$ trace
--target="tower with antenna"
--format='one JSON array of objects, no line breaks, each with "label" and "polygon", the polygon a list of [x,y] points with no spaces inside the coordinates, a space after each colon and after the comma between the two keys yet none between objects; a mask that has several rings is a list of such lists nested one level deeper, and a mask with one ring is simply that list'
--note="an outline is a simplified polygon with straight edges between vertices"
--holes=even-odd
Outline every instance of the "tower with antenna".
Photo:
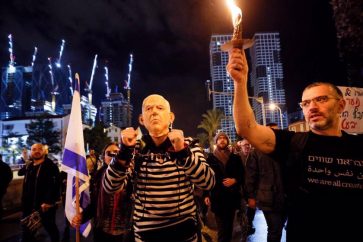
[{"label": "tower with antenna", "polygon": [[132,67],[133,61],[133,54],[130,54],[130,58],[128,67],[129,67],[128,73],[128,77],[126,83],[125,88],[127,91],[127,100],[128,104],[127,108],[128,126],[131,126],[131,104],[130,100],[131,96],[131,86],[130,88],[131,80]]},{"label": "tower with antenna", "polygon": [[68,78],[70,86],[69,86],[72,97],[73,95],[73,84],[72,73],[71,66],[69,65],[67,65],[68,71]]},{"label": "tower with antenna", "polygon": [[92,70],[90,80],[88,85],[86,86],[85,91],[87,92],[88,96],[88,103],[89,107],[88,112],[88,120],[92,120],[92,114],[91,110],[92,100],[92,92],[93,80],[95,72],[95,71],[97,64],[97,59],[98,55],[96,54],[94,58]]},{"label": "tower with antenna", "polygon": [[55,64],[57,68],[60,68],[61,66],[61,60],[64,48],[65,42],[65,40],[63,39],[62,39],[61,43],[62,41],[61,45],[58,58]]},{"label": "tower with antenna", "polygon": [[9,61],[5,67],[1,68],[0,91],[0,119],[5,119],[15,117],[19,117],[23,116],[26,112],[30,110],[31,97],[32,85],[32,66],[19,66],[15,61],[15,56],[13,48],[13,35],[9,33],[8,37],[8,41]]},{"label": "tower with antenna", "polygon": [[48,65],[50,78],[51,80],[51,85],[52,89],[51,94],[52,98],[51,103],[51,111],[55,113],[56,109],[56,97],[59,93],[58,91],[58,87],[55,82],[53,70],[52,65],[51,57],[48,57],[48,61],[49,63]]},{"label": "tower with antenna", "polygon": [[10,73],[14,73],[15,71],[15,57],[13,51],[13,47],[12,34],[10,34],[8,35],[9,43],[8,41],[9,45],[9,56],[10,58],[8,72]]},{"label": "tower with antenna", "polygon": [[110,87],[109,86],[109,82],[108,67],[106,66],[104,67],[105,73],[105,81],[106,89],[106,93],[105,95],[106,99],[109,99],[111,91]]},{"label": "tower with antenna", "polygon": [[36,47],[34,47],[34,52],[33,52],[31,65],[33,68],[36,59],[38,48]]},{"label": "tower with antenna", "polygon": [[[105,66],[105,76],[106,92],[105,99],[101,103],[100,114],[100,118],[103,122],[106,127],[112,127],[114,126],[120,128],[124,128],[129,126],[128,121],[128,112],[129,104],[123,93],[119,92],[117,86],[111,93],[111,88],[109,82],[109,75],[108,68],[109,67]],[[125,83],[125,90],[128,83]]]}]

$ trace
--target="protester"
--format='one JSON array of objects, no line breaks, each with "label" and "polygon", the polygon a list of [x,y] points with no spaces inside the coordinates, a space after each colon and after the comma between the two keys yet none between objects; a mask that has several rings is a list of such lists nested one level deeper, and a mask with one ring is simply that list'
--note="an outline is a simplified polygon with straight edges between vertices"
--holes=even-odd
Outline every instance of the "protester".
[{"label": "protester", "polygon": [[248,100],[247,83],[248,66],[244,51],[235,48],[230,51],[227,69],[234,82],[234,117],[237,133],[241,136],[246,137],[254,147],[265,153],[271,153],[275,160],[280,161],[284,172],[285,188],[287,193],[288,203],[287,241],[356,241],[363,237],[360,223],[355,222],[361,220],[363,213],[363,154],[359,148],[363,146],[363,137],[348,134],[341,130],[341,123],[340,116],[346,104],[341,91],[334,84],[321,82],[311,84],[304,89],[300,105],[310,129],[308,133],[296,133],[285,130],[273,130],[265,126],[257,124],[251,107]]},{"label": "protester", "polygon": [[127,187],[112,194],[109,194],[105,192],[102,186],[102,180],[106,170],[111,161],[118,153],[120,149],[116,143],[110,143],[105,146],[102,155],[104,162],[102,168],[95,172],[91,187],[91,203],[80,215],[76,215],[72,220],[72,226],[77,227],[94,217],[93,228],[94,241],[113,242],[132,242],[132,237],[129,232],[130,230],[130,220],[132,204],[131,195],[132,189],[131,182]]},{"label": "protester", "polygon": [[238,155],[233,154],[228,147],[230,143],[228,135],[222,131],[216,134],[215,139],[216,149],[207,157],[207,162],[214,171],[216,182],[215,186],[205,198],[205,203],[209,206],[211,206],[211,211],[214,213],[216,221],[218,233],[218,242],[230,242],[232,238],[233,226],[236,211],[240,209],[241,201],[241,187],[244,181],[244,170],[241,159]]},{"label": "protester", "polygon": [[27,162],[29,157],[28,156],[28,151],[26,147],[25,146],[22,150],[22,156],[18,159],[17,164],[21,165],[25,165]]},{"label": "protester", "polygon": [[[248,207],[253,208],[257,207],[263,212],[267,225],[267,242],[280,242],[284,225],[286,221],[286,197],[282,181],[282,174],[280,163],[276,162],[271,158],[255,149],[250,154],[250,158],[246,165],[246,188],[248,199]],[[277,130],[277,124],[271,123],[266,126]]]},{"label": "protester", "polygon": [[[63,209],[67,208],[66,207],[66,196],[67,178],[67,173],[61,170],[60,175],[61,193],[61,197]],[[61,242],[69,242],[70,240],[70,224],[65,214],[64,215],[64,230],[63,230]]]},{"label": "protester", "polygon": [[104,182],[104,187],[107,192],[114,193],[124,188],[131,181],[134,185],[134,194],[135,198],[133,219],[135,236],[135,241],[161,242],[180,241],[197,241],[197,218],[193,184],[204,190],[210,190],[215,182],[213,170],[207,165],[202,151],[196,141],[190,138],[185,138],[181,130],[169,129],[174,120],[174,115],[170,110],[169,102],[164,97],[154,94],[144,99],[142,106],[142,113],[139,118],[140,124],[144,125],[149,134],[143,136],[141,140],[137,141],[137,132],[132,128],[126,128],[121,132],[122,142],[121,150],[116,161],[111,163],[106,172]]},{"label": "protester", "polygon": [[92,178],[97,170],[98,166],[98,159],[94,149],[90,149],[89,152],[89,153],[86,157],[87,169]]},{"label": "protester", "polygon": [[9,165],[2,160],[2,154],[0,154],[0,220],[2,219],[3,215],[3,197],[5,196],[9,184],[13,178],[13,174],[11,169]]},{"label": "protester", "polygon": [[[37,210],[40,214],[43,226],[48,233],[52,242],[59,242],[59,232],[55,222],[56,210],[56,203],[60,197],[60,176],[58,167],[50,159],[45,157],[44,145],[37,143],[32,145],[31,150],[30,162],[24,169],[21,174],[25,175],[23,184],[22,203],[23,219],[33,212]],[[34,232],[29,230],[26,226],[23,226],[22,240],[23,242],[32,241],[36,241],[35,234]]]},{"label": "protester", "polygon": [[[237,214],[240,223],[242,234],[241,242],[247,241],[247,237],[255,233],[255,227],[253,226],[253,222],[255,215],[256,211],[256,207],[254,206],[249,206],[247,199],[247,195],[246,188],[244,185],[242,188],[243,195],[244,195],[241,203],[241,207]],[[249,143],[247,139],[244,139],[237,141],[237,147],[238,153],[240,156],[247,176],[247,171],[246,167],[251,158],[250,155],[252,150],[253,151],[254,150],[250,143]],[[247,227],[246,229],[245,215],[247,218]]]}]

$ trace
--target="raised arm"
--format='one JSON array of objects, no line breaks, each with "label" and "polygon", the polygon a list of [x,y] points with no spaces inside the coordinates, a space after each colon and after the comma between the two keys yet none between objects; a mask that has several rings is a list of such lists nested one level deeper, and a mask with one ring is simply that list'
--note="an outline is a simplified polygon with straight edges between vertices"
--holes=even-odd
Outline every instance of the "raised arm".
[{"label": "raised arm", "polygon": [[227,70],[234,82],[234,94],[233,111],[236,130],[239,135],[246,138],[254,147],[265,153],[269,153],[274,150],[276,141],[275,136],[272,130],[266,126],[260,125],[257,123],[249,101],[247,89],[248,70],[248,66],[244,51],[234,48],[229,53],[229,61],[227,65]]}]

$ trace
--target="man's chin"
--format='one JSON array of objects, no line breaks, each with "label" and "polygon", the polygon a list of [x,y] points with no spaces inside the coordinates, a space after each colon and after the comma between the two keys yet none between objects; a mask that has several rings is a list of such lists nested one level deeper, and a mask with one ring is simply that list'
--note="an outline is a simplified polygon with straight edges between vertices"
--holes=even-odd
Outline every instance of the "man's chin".
[{"label": "man's chin", "polygon": [[150,130],[149,132],[150,136],[157,138],[167,135],[169,131],[168,129],[164,130]]},{"label": "man's chin", "polygon": [[320,130],[325,130],[326,128],[326,122],[321,121],[319,122],[310,122],[310,125],[309,125],[311,129]]}]

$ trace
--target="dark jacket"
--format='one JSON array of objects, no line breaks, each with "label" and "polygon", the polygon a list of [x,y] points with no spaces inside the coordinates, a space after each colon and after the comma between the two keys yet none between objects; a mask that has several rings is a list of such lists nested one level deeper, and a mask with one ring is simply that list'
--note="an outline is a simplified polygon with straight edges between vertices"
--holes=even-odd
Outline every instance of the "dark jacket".
[{"label": "dark jacket", "polygon": [[10,166],[1,160],[0,161],[0,195],[4,195],[6,192],[7,188],[13,177],[13,174],[11,170]]},{"label": "dark jacket", "polygon": [[280,164],[272,159],[272,158],[262,153],[257,150],[253,150],[250,154],[250,158],[248,163],[246,165],[246,186],[247,194],[248,198],[255,198],[257,203],[257,207],[262,210],[283,210],[285,207],[285,194],[282,181],[282,177]]},{"label": "dark jacket", "polygon": [[[211,153],[207,159],[207,162],[213,170],[215,174],[216,183],[214,188],[210,191],[211,209],[214,213],[219,214],[223,214],[225,210],[236,209],[240,208],[241,198],[241,187],[244,182],[244,170],[241,159],[238,155],[231,153],[230,157],[225,166]],[[230,187],[225,187],[222,182],[224,178],[236,178],[237,183]]]},{"label": "dark jacket", "polygon": [[91,180],[91,185],[90,189],[91,197],[91,202],[89,206],[85,208],[82,218],[82,222],[85,222],[94,217],[94,224],[96,229],[101,230],[106,233],[113,235],[118,235],[126,233],[130,229],[131,225],[130,222],[132,206],[132,201],[131,197],[132,191],[132,185],[130,182],[125,189],[112,194],[106,193],[102,186],[102,181],[107,167],[108,166],[104,164],[100,169],[95,172],[94,176]]},{"label": "dark jacket", "polygon": [[34,210],[40,210],[40,205],[44,203],[54,205],[60,198],[60,174],[58,166],[55,164],[49,158],[45,158],[44,162],[39,165],[34,166],[33,161],[26,166],[24,170],[24,177],[22,199],[22,204],[24,215],[30,214]]}]

